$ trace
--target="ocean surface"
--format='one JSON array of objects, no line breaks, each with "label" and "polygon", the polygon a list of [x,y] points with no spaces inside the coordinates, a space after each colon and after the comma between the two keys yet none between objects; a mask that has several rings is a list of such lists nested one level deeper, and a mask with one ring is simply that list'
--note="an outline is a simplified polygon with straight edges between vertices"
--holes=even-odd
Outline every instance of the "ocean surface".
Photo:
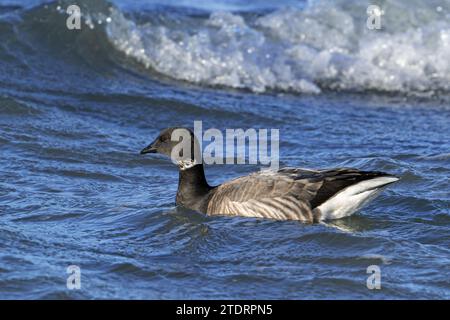
[{"label": "ocean surface", "polygon": [[[61,1],[57,2],[0,0],[0,299],[450,299],[450,1],[382,1],[381,30],[366,27],[368,1],[182,1]],[[165,126],[193,126],[195,120],[203,120],[203,128],[274,128],[280,130],[280,165],[319,168],[346,166],[369,170],[380,170],[399,175],[401,180],[387,189],[357,215],[325,224],[307,224],[245,218],[210,217],[174,206],[179,172],[168,159],[138,154]],[[211,185],[260,169],[254,165],[207,165],[206,176]],[[68,30],[66,7],[77,3],[81,9],[81,30]],[[367,289],[368,266],[379,266],[381,273],[381,289]],[[81,289],[69,290],[66,285],[71,264],[81,269]]]}]

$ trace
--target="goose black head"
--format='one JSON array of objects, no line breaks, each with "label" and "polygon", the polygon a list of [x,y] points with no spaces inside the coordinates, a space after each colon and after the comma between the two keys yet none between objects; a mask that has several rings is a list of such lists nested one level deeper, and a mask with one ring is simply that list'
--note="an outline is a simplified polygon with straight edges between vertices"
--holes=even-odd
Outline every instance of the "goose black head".
[{"label": "goose black head", "polygon": [[170,157],[173,163],[177,164],[182,169],[189,168],[201,162],[198,142],[194,134],[190,129],[179,127],[173,127],[162,130],[157,138],[140,152],[141,154],[154,153],[158,153]]}]

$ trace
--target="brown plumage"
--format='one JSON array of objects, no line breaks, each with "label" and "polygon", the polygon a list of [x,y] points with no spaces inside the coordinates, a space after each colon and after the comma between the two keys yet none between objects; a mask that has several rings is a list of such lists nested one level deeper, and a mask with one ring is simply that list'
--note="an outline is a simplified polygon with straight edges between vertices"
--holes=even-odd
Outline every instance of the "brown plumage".
[{"label": "brown plumage", "polygon": [[[335,219],[350,215],[375,196],[385,186],[399,179],[383,172],[370,172],[347,168],[343,168],[327,170],[311,170],[296,168],[284,168],[277,171],[261,171],[229,181],[215,187],[209,186],[204,175],[203,165],[195,161],[193,156],[188,159],[178,159],[180,170],[179,182],[176,203],[191,209],[211,215],[221,215],[266,218],[281,220],[297,220],[310,223],[328,219]],[[161,132],[160,136],[147,147],[143,149],[140,153],[161,153],[170,156],[174,143],[170,138],[170,133],[177,128],[170,128]],[[189,131],[192,139],[196,141],[191,131]]]},{"label": "brown plumage", "polygon": [[315,219],[309,202],[314,198],[323,182],[319,181],[315,182],[302,178],[297,169],[289,170],[284,169],[277,172],[257,172],[225,183],[217,187],[207,207],[207,213],[213,215],[217,214],[234,215],[240,215],[252,217],[269,218],[281,220],[298,220],[311,222]]}]

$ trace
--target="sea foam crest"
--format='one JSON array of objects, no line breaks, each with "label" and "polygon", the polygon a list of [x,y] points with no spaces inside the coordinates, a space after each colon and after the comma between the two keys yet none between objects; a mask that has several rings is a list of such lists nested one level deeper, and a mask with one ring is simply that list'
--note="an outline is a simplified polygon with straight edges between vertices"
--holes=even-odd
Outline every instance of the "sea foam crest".
[{"label": "sea foam crest", "polygon": [[439,2],[409,2],[401,5],[396,1],[386,1],[383,7],[384,14],[381,18],[382,30],[369,30],[366,25],[368,1],[359,1],[349,5],[347,1],[318,1],[309,3],[305,8],[285,8],[261,15],[243,15],[227,12],[214,12],[205,18],[188,16],[166,23],[147,22],[139,25],[116,10],[107,29],[109,39],[116,48],[143,65],[169,77],[203,85],[220,86],[249,89],[256,92],[270,90],[318,93],[325,89],[359,91],[372,90],[390,92],[423,92],[450,91],[450,4]]}]

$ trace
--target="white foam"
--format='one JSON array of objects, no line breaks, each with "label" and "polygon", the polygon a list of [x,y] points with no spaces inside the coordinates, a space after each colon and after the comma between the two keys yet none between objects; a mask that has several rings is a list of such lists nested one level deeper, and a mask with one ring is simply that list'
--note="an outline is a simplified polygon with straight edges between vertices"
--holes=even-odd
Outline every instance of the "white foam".
[{"label": "white foam", "polygon": [[140,25],[123,17],[119,10],[113,13],[112,22],[107,25],[108,37],[116,48],[139,62],[146,67],[173,78],[200,84],[225,86],[235,88],[245,88],[258,92],[273,90],[318,93],[324,89],[354,90],[358,91],[373,90],[392,92],[421,92],[450,91],[450,5],[441,1],[388,1],[383,2],[382,30],[369,30],[366,26],[366,9],[371,1],[311,1],[304,10],[293,8],[280,9],[258,17],[245,17],[227,12],[214,12],[208,18],[186,17],[173,23],[150,22]]}]

